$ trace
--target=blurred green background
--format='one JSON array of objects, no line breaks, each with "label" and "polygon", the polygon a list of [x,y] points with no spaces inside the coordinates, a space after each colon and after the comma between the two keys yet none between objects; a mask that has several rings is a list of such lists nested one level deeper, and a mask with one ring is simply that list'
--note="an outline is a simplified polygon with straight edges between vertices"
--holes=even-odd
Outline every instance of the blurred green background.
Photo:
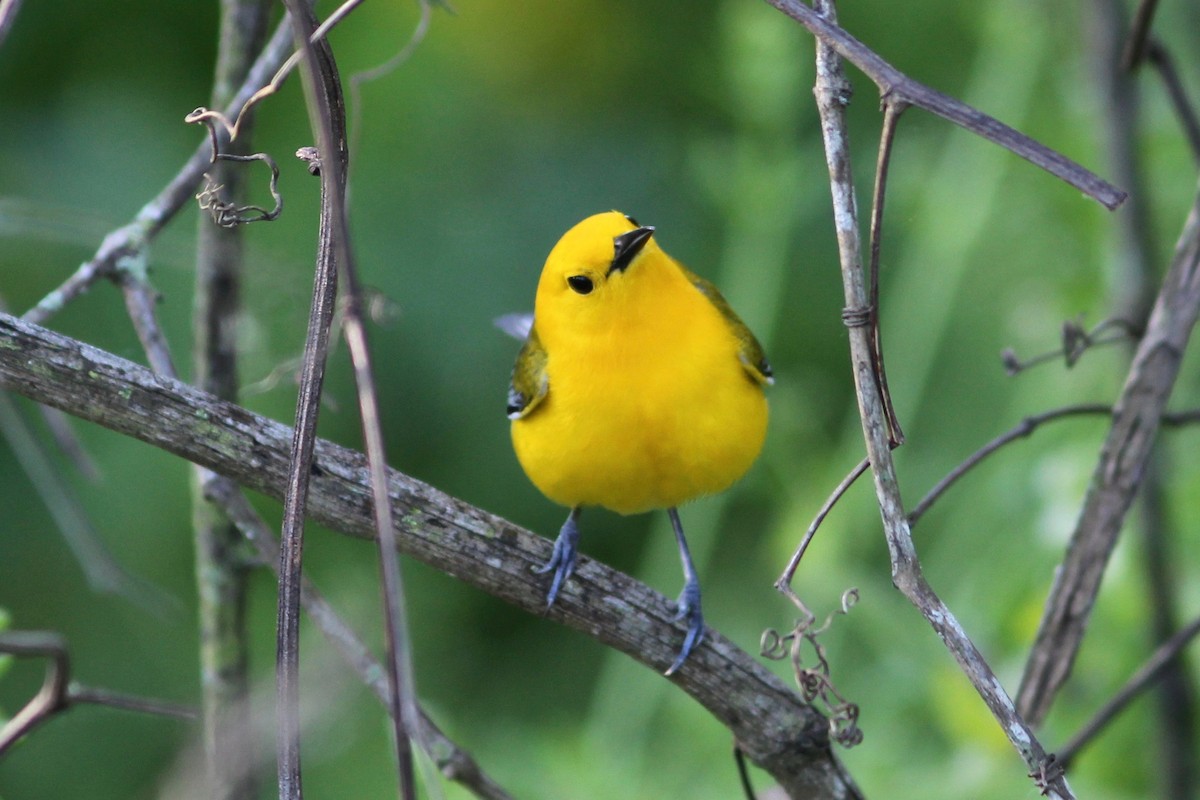
[{"label": "blurred green background", "polygon": [[[455,495],[550,536],[564,516],[526,481],[511,452],[502,404],[516,344],[491,326],[494,316],[530,308],[541,262],[561,232],[592,212],[617,208],[657,227],[664,248],[716,283],[764,342],[776,370],[769,438],[760,463],[731,491],[683,510],[701,569],[709,623],[753,652],[764,628],[790,626],[795,612],[771,587],[822,501],[863,452],[848,363],[827,179],[811,92],[813,41],[803,29],[759,0],[456,1],[404,67],[363,89],[351,192],[353,234],[364,280],[392,303],[373,333],[392,465]],[[882,313],[891,386],[910,441],[895,454],[909,505],[978,446],[1030,414],[1068,403],[1112,400],[1125,371],[1122,348],[1098,350],[1069,372],[1057,363],[1008,379],[997,356],[1007,346],[1026,356],[1056,347],[1061,321],[1082,314],[1088,326],[1109,315],[1118,278],[1113,214],[1013,156],[914,109],[903,119],[889,188]],[[0,295],[20,313],[57,285],[163,186],[201,138],[182,116],[208,100],[217,22],[217,3],[26,2],[0,57]],[[418,687],[434,718],[517,797],[738,797],[729,733],[658,675],[579,636],[406,561]],[[187,702],[199,702],[188,468],[174,457],[83,423],[75,426],[104,474],[91,484],[55,458],[119,562],[170,597],[152,608],[93,591],[8,447],[0,448],[0,602],[15,629],[54,629],[69,638],[76,677],[89,684]],[[856,586],[862,601],[824,636],[837,688],[860,707],[865,743],[840,754],[869,798],[1032,798],[1025,770],[928,626],[893,587],[871,488],[862,481],[830,515],[796,576],[797,590],[820,615]],[[960,484],[916,528],[927,574],[1012,691],[1106,428],[1097,417],[1060,423],[1008,448]],[[1099,101],[1084,47],[1090,4],[859,0],[841,9],[842,24],[911,76],[984,109],[1105,174]],[[171,787],[195,757],[196,730],[183,723],[84,707],[52,721],[0,763],[3,799],[179,797]],[[241,378],[254,385],[301,351],[310,288],[318,185],[289,154],[310,141],[298,80],[260,107],[254,145],[279,159],[287,208],[277,224],[249,226]],[[305,785],[312,797],[394,797],[387,729],[380,708],[306,624],[304,681],[313,716],[305,741]],[[1112,693],[1150,650],[1143,563],[1136,523],[1115,554],[1081,659],[1043,734],[1053,751]],[[1160,87],[1147,74],[1139,140],[1160,270],[1194,193],[1194,166]],[[1141,701],[1078,760],[1071,784],[1088,799],[1152,797],[1158,782],[1154,704]],[[599,511],[586,517],[582,550],[675,596],[681,577],[665,514],[625,518]],[[1196,435],[1186,429],[1165,435],[1166,510],[1181,613],[1200,610]],[[305,557],[313,578],[364,635],[378,646],[377,572],[371,546],[313,528]],[[187,371],[197,211],[189,207],[152,247],[151,269],[175,357]],[[387,60],[406,40],[418,13],[409,3],[365,3],[332,37],[344,77]],[[103,283],[51,321],[54,328],[142,362],[116,290]],[[857,95],[850,111],[861,208],[867,208],[879,117],[875,87],[852,70]],[[260,570],[250,596],[254,671],[269,710],[274,649],[274,579]],[[322,435],[358,447],[358,425],[344,348],[334,356]],[[1192,12],[1166,3],[1156,24],[1195,87],[1198,23]],[[41,665],[15,664],[0,678],[0,710],[12,714],[38,687]],[[289,421],[295,386],[286,378],[243,399],[255,411]],[[1184,408],[1198,395],[1193,357],[1172,403]]]}]

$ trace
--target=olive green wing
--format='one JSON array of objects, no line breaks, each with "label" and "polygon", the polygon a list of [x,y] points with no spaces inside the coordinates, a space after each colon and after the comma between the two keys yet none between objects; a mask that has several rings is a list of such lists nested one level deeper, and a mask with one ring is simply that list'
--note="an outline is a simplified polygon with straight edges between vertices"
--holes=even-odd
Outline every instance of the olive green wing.
[{"label": "olive green wing", "polygon": [[535,324],[530,331],[517,357],[512,373],[507,399],[507,417],[512,420],[521,419],[533,411],[546,395],[548,390],[548,380],[546,372],[547,354],[539,339]]},{"label": "olive green wing", "polygon": [[681,266],[689,281],[704,295],[710,300],[731,327],[739,344],[739,360],[750,377],[761,385],[770,385],[774,383],[773,372],[761,345],[749,328],[736,314],[715,285]]}]

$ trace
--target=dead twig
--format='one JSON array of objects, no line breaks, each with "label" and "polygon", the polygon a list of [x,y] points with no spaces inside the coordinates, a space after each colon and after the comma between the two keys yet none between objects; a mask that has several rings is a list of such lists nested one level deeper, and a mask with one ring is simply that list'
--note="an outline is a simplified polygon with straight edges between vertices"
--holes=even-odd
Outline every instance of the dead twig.
[{"label": "dead twig", "polygon": [[803,605],[792,589],[791,584],[796,570],[817,530],[833,507],[857,479],[865,472],[869,465],[869,460],[864,458],[838,485],[826,500],[809,526],[804,536],[780,577],[775,583],[775,588],[786,595],[794,602]]},{"label": "dead twig", "polygon": [[[322,255],[340,270],[346,287],[343,331],[352,362],[373,493],[373,505],[379,549],[387,657],[385,663],[391,694],[391,714],[401,795],[406,800],[415,800],[416,792],[412,744],[418,728],[401,579],[387,488],[386,462],[377,395],[365,325],[362,316],[363,298],[348,229],[345,193],[348,164],[345,110],[338,71],[323,31],[336,24],[335,16],[349,13],[359,2],[350,0],[320,27],[310,9],[298,0],[285,0],[301,52],[306,103],[321,162],[319,170],[322,183]],[[280,585],[280,676],[298,666],[295,655],[285,649],[290,644],[298,648],[298,629],[293,618],[299,602],[298,582],[300,562],[299,538],[293,547],[285,536]],[[281,798],[300,798],[298,726],[295,741],[281,736],[279,773]],[[298,702],[297,689],[281,679],[280,703]],[[296,530],[301,532],[307,484],[291,511],[300,517]],[[308,472],[311,466],[311,442],[300,446],[308,450],[296,468]],[[327,341],[330,319],[325,317],[322,335]],[[281,711],[281,719],[295,715],[296,711]],[[315,442],[315,429],[302,435]]]},{"label": "dead twig", "polygon": [[875,178],[870,226],[869,300],[868,304],[872,343],[873,366],[885,408],[889,429],[889,443],[893,449],[901,445],[905,439],[888,386],[884,360],[879,312],[879,279],[881,267],[880,260],[887,178],[895,134],[900,116],[909,105],[886,94],[882,101],[884,116],[881,131]]},{"label": "dead twig", "polygon": [[[253,731],[256,715],[251,703],[250,670],[250,633],[247,626],[248,569],[238,529],[230,522],[228,511],[212,503],[202,490],[212,473],[195,466],[191,471],[192,522],[198,609],[200,685],[204,711],[203,746],[211,796],[225,800],[248,800],[260,794],[261,771],[252,766],[262,760]],[[249,127],[238,142],[229,143],[230,153],[205,173],[205,184],[231,199],[224,204],[215,196],[209,208],[216,225],[200,216],[197,224],[195,282],[192,322],[192,377],[198,387],[232,402],[239,396],[239,333],[245,263],[243,230],[221,222],[255,218],[240,202],[246,194],[241,170],[232,168],[249,148]],[[235,88],[244,81],[266,36],[273,0],[222,0],[211,104],[220,108],[232,101]],[[277,191],[278,168],[269,160],[276,217],[283,206]],[[218,152],[219,138],[210,130],[210,143],[214,155]]]},{"label": "dead twig", "polygon": [[279,168],[275,160],[265,153],[255,153],[248,156],[214,152],[214,162],[218,160],[236,162],[262,161],[267,164],[271,172],[269,187],[274,203],[273,209],[269,210],[253,204],[240,205],[221,196],[225,186],[215,181],[209,173],[205,173],[205,185],[195,197],[201,210],[208,212],[214,223],[221,227],[229,228],[244,224],[263,221],[273,221],[279,217],[283,209],[283,200],[278,188]]},{"label": "dead twig", "polygon": [[27,418],[15,401],[4,393],[0,393],[0,431],[34,491],[38,494],[83,573],[90,589],[97,592],[115,594],[126,598],[144,610],[159,614],[179,612],[179,602],[163,590],[125,569],[112,555],[82,506],[76,493],[63,472],[54,463],[49,452],[34,432]]},{"label": "dead twig", "polygon": [[391,58],[373,68],[356,73],[349,78],[351,120],[348,126],[350,134],[350,152],[357,151],[362,128],[362,85],[386,76],[408,61],[425,38],[431,25],[434,0],[417,0],[419,8],[419,18],[407,41]]},{"label": "dead twig", "polygon": [[[212,138],[212,150],[214,154],[220,151],[217,139],[217,124],[221,129],[221,135],[230,141],[236,140],[244,123],[252,111],[260,102],[276,93],[304,56],[305,46],[292,48],[280,62],[269,80],[260,79],[252,92],[243,97],[239,95],[240,103],[230,103],[223,112],[199,106],[184,119],[190,123],[205,122]],[[329,32],[364,0],[348,0],[340,6],[320,25],[316,25],[304,39],[309,46],[322,43]],[[285,18],[280,24],[280,30],[290,31],[295,22]],[[312,2],[306,2],[304,7],[310,15]],[[286,38],[291,43],[290,33]],[[295,10],[289,6],[290,12]]]},{"label": "dead twig", "polygon": [[[1159,278],[1151,205],[1147,201],[1147,178],[1138,140],[1143,130],[1141,88],[1132,69],[1134,62],[1142,59],[1147,47],[1193,146],[1193,158],[1198,158],[1195,117],[1165,50],[1149,32],[1155,3],[1141,3],[1131,29],[1123,0],[1093,0],[1084,7],[1090,68],[1103,106],[1096,132],[1104,142],[1114,180],[1131,190],[1131,198],[1123,212],[1115,216],[1113,302],[1116,315],[1131,320],[1135,329],[1144,331]],[[1167,519],[1164,479],[1166,453],[1158,451],[1148,461],[1141,481],[1137,531],[1141,546],[1148,619],[1145,628],[1151,644],[1158,645],[1177,630],[1175,599],[1179,586],[1171,553],[1172,528]],[[1148,754],[1164,800],[1183,800],[1194,797],[1197,756],[1195,694],[1186,666],[1178,662],[1164,671],[1155,694],[1155,724],[1157,744]]]},{"label": "dead twig", "polygon": [[1080,404],[1056,409],[1027,417],[1013,428],[990,441],[962,462],[936,484],[921,500],[908,515],[909,526],[914,526],[929,508],[957,481],[991,455],[1006,445],[1018,439],[1030,436],[1037,428],[1046,423],[1067,417],[1104,414],[1111,415],[1113,407],[1103,404]]},{"label": "dead twig", "polygon": [[[967,473],[1003,447],[1019,439],[1027,437],[1044,424],[1066,418],[1080,416],[1113,416],[1113,405],[1094,403],[1067,406],[1027,417],[1011,429],[993,439],[971,455],[952,470],[927,493],[909,514],[909,523],[912,527],[946,491]],[[1200,423],[1200,408],[1180,412],[1165,412],[1161,420],[1162,426],[1175,428]]]},{"label": "dead twig", "polygon": [[69,652],[65,638],[56,633],[41,631],[0,631],[0,653],[22,658],[43,658],[47,660],[46,674],[42,687],[29,702],[0,728],[0,757],[21,738],[56,715],[79,703],[97,704],[124,710],[190,720],[197,718],[195,710],[180,704],[94,688],[83,687],[71,681]]},{"label": "dead twig", "polygon": [[1142,62],[1146,56],[1151,39],[1150,30],[1154,15],[1158,4],[1158,0],[1141,0],[1135,13],[1131,27],[1122,52],[1121,63],[1122,68],[1128,71],[1136,69]]},{"label": "dead twig", "polygon": [[1067,368],[1072,368],[1087,351],[1099,347],[1136,340],[1141,333],[1137,326],[1127,320],[1120,318],[1105,319],[1089,331],[1083,327],[1082,318],[1064,321],[1062,327],[1062,344],[1060,348],[1036,355],[1022,361],[1010,347],[1001,353],[1001,359],[1008,376],[1014,376],[1032,367],[1055,360],[1061,356]]}]

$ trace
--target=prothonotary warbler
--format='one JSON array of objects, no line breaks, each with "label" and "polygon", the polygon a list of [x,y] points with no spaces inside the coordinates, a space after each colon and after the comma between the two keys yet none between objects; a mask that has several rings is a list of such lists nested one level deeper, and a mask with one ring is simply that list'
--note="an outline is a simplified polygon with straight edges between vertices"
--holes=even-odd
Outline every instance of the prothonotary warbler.
[{"label": "prothonotary warbler", "polygon": [[626,515],[665,508],[674,527],[686,582],[676,604],[677,619],[686,620],[687,630],[681,650],[666,674],[670,675],[682,665],[704,634],[700,587],[677,509],[685,501],[726,489],[746,472],[762,449],[769,415],[763,388],[774,381],[761,345],[712,284],[690,272],[659,248],[654,229],[616,211],[590,216],[568,231],[550,252],[537,287],[533,323],[514,365],[507,407],[515,453],[529,478],[548,498],[571,509],[554,545],[552,558],[539,572],[554,572],[546,600],[551,606],[575,568],[581,508],[598,505]]}]

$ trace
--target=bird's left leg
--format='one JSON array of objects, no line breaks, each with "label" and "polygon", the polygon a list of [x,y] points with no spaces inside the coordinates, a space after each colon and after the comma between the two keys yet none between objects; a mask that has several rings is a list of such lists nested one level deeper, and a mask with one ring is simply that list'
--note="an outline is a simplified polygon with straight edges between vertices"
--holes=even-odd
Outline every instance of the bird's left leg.
[{"label": "bird's left leg", "polygon": [[551,559],[535,572],[543,574],[554,570],[552,583],[547,595],[547,608],[552,607],[564,581],[568,579],[574,570],[576,562],[579,533],[577,522],[582,508],[577,506],[572,509],[555,542]]},{"label": "bird's left leg", "polygon": [[687,619],[687,632],[680,652],[673,663],[664,674],[670,676],[682,665],[694,648],[703,639],[705,627],[701,609],[701,592],[698,576],[691,557],[677,509],[671,506],[668,511],[678,544],[685,580],[683,589],[677,601],[677,613],[675,619]]}]

